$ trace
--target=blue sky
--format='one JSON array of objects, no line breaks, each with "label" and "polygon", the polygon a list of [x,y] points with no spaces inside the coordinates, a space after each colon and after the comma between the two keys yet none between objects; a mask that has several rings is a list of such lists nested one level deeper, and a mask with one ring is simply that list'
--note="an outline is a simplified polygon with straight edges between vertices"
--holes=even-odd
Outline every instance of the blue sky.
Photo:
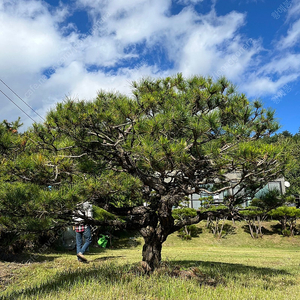
[{"label": "blue sky", "polygon": [[[245,93],[249,99],[261,99],[266,107],[274,108],[283,130],[287,130],[294,134],[299,131],[300,123],[300,80],[300,1],[290,0],[122,0],[1,0],[0,7],[0,77],[7,84],[30,106],[42,116],[66,96],[88,100],[94,98],[99,90],[118,91],[130,95],[130,83],[142,77],[163,77],[182,72],[184,76],[199,75],[218,77],[224,75],[238,86],[239,91]],[[41,122],[40,118],[0,82],[0,89],[13,99],[31,118],[30,118],[0,93],[1,108],[0,120],[14,121],[20,115],[26,129],[34,121]]]}]

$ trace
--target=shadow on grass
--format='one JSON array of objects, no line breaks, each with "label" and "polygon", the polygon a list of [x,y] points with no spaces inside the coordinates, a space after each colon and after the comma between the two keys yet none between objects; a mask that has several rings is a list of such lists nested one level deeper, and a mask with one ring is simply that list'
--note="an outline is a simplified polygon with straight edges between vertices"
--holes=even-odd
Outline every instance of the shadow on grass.
[{"label": "shadow on grass", "polygon": [[[96,266],[92,264],[90,268],[68,270],[64,271],[43,283],[34,287],[30,287],[17,291],[15,291],[6,296],[0,296],[1,300],[14,300],[20,297],[26,297],[33,299],[44,294],[52,293],[54,292],[58,293],[64,289],[70,289],[71,287],[78,288],[85,282],[93,281],[97,284],[103,282],[111,284],[120,284],[131,281],[138,276],[144,276],[138,263],[134,264],[119,266],[113,264]],[[263,277],[267,283],[274,279],[274,275],[291,275],[289,272],[265,267],[266,268],[236,264],[208,261],[196,261],[192,260],[186,261],[178,260],[176,261],[168,261],[162,263],[162,269],[168,269],[170,272],[161,272],[161,274],[172,274],[173,271],[178,269],[189,270],[197,269],[202,274],[220,284],[226,285],[228,279],[238,279],[241,275],[252,276],[255,278]],[[111,256],[96,259],[92,262],[109,260],[117,257]],[[159,276],[158,273],[149,276]],[[294,282],[290,282],[289,285],[294,285]],[[251,279],[249,283],[251,286]]]},{"label": "shadow on grass", "polygon": [[271,227],[274,233],[279,234],[277,235],[282,235],[282,227],[280,223],[275,224],[271,225]]},{"label": "shadow on grass", "polygon": [[49,256],[37,253],[33,253],[31,254],[14,254],[8,255],[4,254],[0,254],[0,261],[7,262],[15,263],[24,264],[39,262],[43,262],[52,261],[57,258],[59,257],[59,253],[58,256]]},{"label": "shadow on grass", "polygon": [[[97,267],[92,264],[90,268],[81,269],[81,268],[71,270],[71,269],[64,271],[60,273],[43,283],[34,287],[30,287],[15,291],[6,296],[4,295],[0,296],[0,300],[14,300],[20,298],[28,297],[30,299],[34,299],[38,296],[45,295],[52,292],[56,292],[59,293],[63,289],[67,287],[68,288],[71,286],[77,286],[77,288],[80,288],[82,283],[86,281],[93,280],[100,282],[107,282],[111,283],[123,281],[124,283],[124,276],[127,272],[126,268],[131,268],[128,266],[118,267],[114,265],[99,266]],[[122,257],[123,256],[108,256],[89,261],[92,263],[109,260]],[[79,263],[80,266],[86,266],[86,264]],[[122,272],[119,271],[122,269]]]},{"label": "shadow on grass", "polygon": [[183,261],[181,260],[175,261],[167,262],[173,267],[180,265],[183,268],[187,268],[200,267],[203,271],[213,273],[218,273],[222,272],[224,276],[232,274],[237,275],[253,273],[256,276],[264,275],[263,276],[286,275],[290,275],[290,273],[284,270],[278,270],[273,268],[261,267],[250,266],[241,264],[235,264],[219,262],[207,261]]},{"label": "shadow on grass", "polygon": [[106,257],[102,257],[92,260],[89,261],[92,262],[106,261],[110,259],[121,258],[125,256],[104,256]]},{"label": "shadow on grass", "polygon": [[[262,227],[262,231],[263,235],[273,235],[278,233],[273,230],[270,230],[266,228],[263,225]],[[250,236],[250,230],[248,225],[243,225],[242,228],[244,231],[245,232],[249,234]]]},{"label": "shadow on grass", "polygon": [[[11,254],[4,253],[0,251],[0,261],[5,262],[9,262],[23,264],[33,263],[38,262],[40,263],[53,261],[62,256],[60,255],[72,256],[76,259],[76,250],[68,250],[63,248],[55,249],[50,248],[43,253],[35,252],[31,253]],[[90,260],[95,255],[104,254],[107,250],[111,250],[115,249],[122,248],[121,246],[117,247],[107,248],[102,248],[98,246],[91,246],[85,254]],[[136,246],[142,243],[135,243],[131,246]],[[110,257],[116,257],[115,255]]]},{"label": "shadow on grass", "polygon": [[263,235],[273,235],[277,233],[272,230],[270,230],[264,227],[262,227],[262,231]]},{"label": "shadow on grass", "polygon": [[188,229],[189,234],[187,234],[184,227],[177,231],[177,236],[182,239],[185,240],[189,240],[193,238],[199,237],[199,235],[203,233],[203,229],[195,226],[196,225],[190,225],[189,224]]},{"label": "shadow on grass", "polygon": [[[85,253],[85,255],[90,256],[102,254],[106,252],[108,250],[112,250],[108,247],[109,248],[103,248],[97,245],[93,245],[89,247]],[[62,248],[57,249],[57,248],[55,249],[51,249],[47,252],[50,254],[56,254],[60,256],[63,255],[76,257],[76,250],[69,250]]]},{"label": "shadow on grass", "polygon": [[222,237],[223,238],[227,237],[229,235],[233,235],[237,234],[236,229],[236,227],[232,225],[228,224],[224,224],[223,231],[224,233]]}]

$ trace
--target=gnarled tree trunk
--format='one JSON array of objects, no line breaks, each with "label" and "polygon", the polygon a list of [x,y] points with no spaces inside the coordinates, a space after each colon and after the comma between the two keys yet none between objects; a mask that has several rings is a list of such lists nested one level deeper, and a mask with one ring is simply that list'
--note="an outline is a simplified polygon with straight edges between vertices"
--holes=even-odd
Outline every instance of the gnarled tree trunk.
[{"label": "gnarled tree trunk", "polygon": [[150,236],[146,237],[144,237],[145,243],[143,247],[142,254],[143,266],[146,272],[147,271],[152,271],[160,265],[161,259],[161,254],[162,246],[161,237],[160,237],[155,233]]},{"label": "gnarled tree trunk", "polygon": [[143,265],[145,271],[152,271],[160,265],[161,261],[161,254],[162,246],[163,242],[167,239],[168,235],[173,232],[172,230],[174,226],[174,219],[172,216],[172,207],[173,203],[172,200],[172,196],[163,196],[155,216],[157,216],[156,222],[154,222],[150,225],[140,230],[145,242],[142,253]]}]

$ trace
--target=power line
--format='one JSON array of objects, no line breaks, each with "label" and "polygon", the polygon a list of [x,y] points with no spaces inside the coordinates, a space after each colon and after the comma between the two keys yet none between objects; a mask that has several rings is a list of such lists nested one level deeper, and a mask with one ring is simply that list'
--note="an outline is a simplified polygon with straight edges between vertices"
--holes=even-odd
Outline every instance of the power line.
[{"label": "power line", "polygon": [[23,109],[19,106],[9,97],[0,89],[0,92],[14,104],[25,114],[28,116],[26,117],[28,117],[35,123],[37,122],[29,116]]},{"label": "power line", "polygon": [[[16,93],[0,78],[0,81],[15,95],[28,107],[36,114],[44,121],[46,120],[38,113],[27,103]],[[18,107],[14,102],[13,103]],[[4,94],[2,91],[1,92]],[[24,112],[23,109],[22,111]]]}]

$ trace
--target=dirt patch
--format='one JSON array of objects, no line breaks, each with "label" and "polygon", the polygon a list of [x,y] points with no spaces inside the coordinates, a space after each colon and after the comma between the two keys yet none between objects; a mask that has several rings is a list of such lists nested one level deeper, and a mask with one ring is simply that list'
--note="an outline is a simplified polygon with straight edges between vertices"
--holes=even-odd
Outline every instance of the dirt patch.
[{"label": "dirt patch", "polygon": [[215,287],[219,284],[224,284],[224,279],[219,276],[212,277],[207,274],[203,273],[199,268],[195,267],[185,270],[181,270],[180,266],[176,266],[172,268],[168,267],[164,267],[160,268],[155,271],[157,274],[161,274],[170,276],[171,277],[175,277],[183,279],[188,280],[194,279],[196,281],[201,285],[199,286],[206,285]]},{"label": "dirt patch", "polygon": [[0,260],[0,291],[1,291],[5,290],[8,285],[10,284],[14,277],[14,274],[17,269],[19,269],[25,265],[20,263],[6,262],[1,262]]},{"label": "dirt patch", "polygon": [[[167,264],[161,263],[160,267],[154,270],[153,274],[160,276],[166,276],[184,279],[185,280],[193,280],[199,283],[200,286],[205,285],[215,287],[220,284],[225,284],[224,278],[220,275],[209,275],[203,272],[197,267],[190,267],[192,268],[182,270],[180,266],[172,266],[172,267]],[[139,276],[141,275],[150,274],[151,270],[149,266],[146,262],[142,261],[134,266],[129,272]]]}]

